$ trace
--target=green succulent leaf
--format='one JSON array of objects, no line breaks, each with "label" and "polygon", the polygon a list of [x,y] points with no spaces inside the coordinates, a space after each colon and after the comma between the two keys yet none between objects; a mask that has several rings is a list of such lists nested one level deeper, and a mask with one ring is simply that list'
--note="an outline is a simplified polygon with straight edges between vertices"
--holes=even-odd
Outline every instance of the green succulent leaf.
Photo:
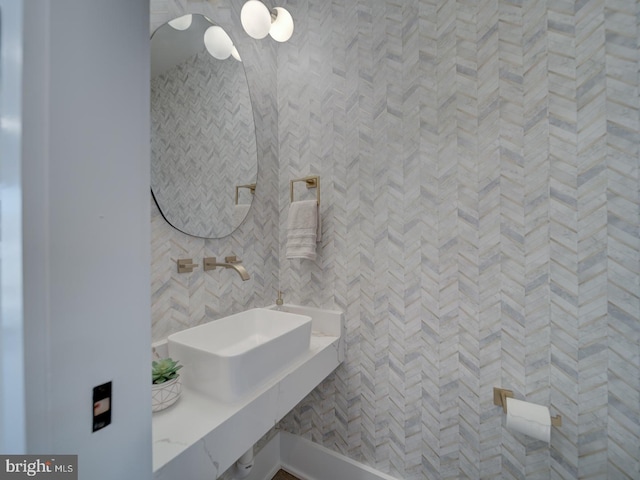
[{"label": "green succulent leaf", "polygon": [[170,358],[166,358],[156,361],[152,361],[152,384],[160,384],[176,378],[178,375],[177,371],[182,368],[182,365]]}]

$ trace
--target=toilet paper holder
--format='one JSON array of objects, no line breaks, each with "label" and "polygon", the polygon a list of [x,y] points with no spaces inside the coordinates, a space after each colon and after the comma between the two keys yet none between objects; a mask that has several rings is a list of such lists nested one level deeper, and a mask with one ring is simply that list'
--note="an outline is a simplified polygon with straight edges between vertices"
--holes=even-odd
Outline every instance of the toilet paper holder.
[{"label": "toilet paper holder", "polygon": [[[493,390],[493,401],[494,405],[498,406],[502,406],[504,414],[508,413],[507,412],[507,398],[514,398],[514,394],[512,390],[502,388],[494,387]],[[550,416],[551,426],[558,427],[562,426],[562,419],[561,415]]]}]

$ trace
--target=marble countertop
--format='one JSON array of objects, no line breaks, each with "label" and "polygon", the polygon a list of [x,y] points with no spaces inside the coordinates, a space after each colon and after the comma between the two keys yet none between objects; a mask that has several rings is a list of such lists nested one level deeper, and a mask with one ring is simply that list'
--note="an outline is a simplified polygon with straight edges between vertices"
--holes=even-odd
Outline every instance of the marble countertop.
[{"label": "marble countertop", "polygon": [[[202,469],[215,469],[218,476],[259,439],[337,367],[344,357],[344,337],[313,331],[309,350],[288,367],[246,398],[236,403],[222,403],[187,388],[183,389],[181,397],[174,405],[165,410],[153,414],[153,468],[156,479],[169,478],[182,470],[179,478],[186,479],[181,463],[186,462],[192,467],[199,462],[194,460],[197,451],[202,451]],[[190,468],[195,478],[203,472],[197,473],[197,468]]]}]

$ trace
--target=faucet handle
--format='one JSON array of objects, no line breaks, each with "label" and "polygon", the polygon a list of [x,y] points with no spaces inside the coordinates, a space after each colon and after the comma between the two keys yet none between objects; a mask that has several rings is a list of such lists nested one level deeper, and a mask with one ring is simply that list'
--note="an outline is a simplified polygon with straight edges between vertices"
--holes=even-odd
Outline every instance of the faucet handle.
[{"label": "faucet handle", "polygon": [[225,262],[227,263],[234,264],[243,262],[241,260],[236,257],[238,256],[232,255],[234,256],[229,256],[225,257]]},{"label": "faucet handle", "polygon": [[178,273],[188,273],[193,272],[193,269],[198,267],[198,265],[193,263],[192,259],[190,258],[188,259],[178,259],[177,261],[177,265]]},{"label": "faucet handle", "polygon": [[278,296],[276,300],[276,305],[278,306],[282,306],[284,302],[283,303],[282,291],[278,290],[277,289],[278,295]]}]

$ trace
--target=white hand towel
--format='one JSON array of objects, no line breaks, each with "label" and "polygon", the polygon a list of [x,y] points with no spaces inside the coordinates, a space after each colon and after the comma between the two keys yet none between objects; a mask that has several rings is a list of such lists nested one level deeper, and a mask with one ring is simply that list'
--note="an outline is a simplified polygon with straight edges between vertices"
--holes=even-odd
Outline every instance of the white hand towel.
[{"label": "white hand towel", "polygon": [[288,216],[286,257],[290,259],[300,258],[314,260],[316,257],[316,243],[321,240],[321,225],[317,202],[316,200],[305,200],[291,203]]}]

